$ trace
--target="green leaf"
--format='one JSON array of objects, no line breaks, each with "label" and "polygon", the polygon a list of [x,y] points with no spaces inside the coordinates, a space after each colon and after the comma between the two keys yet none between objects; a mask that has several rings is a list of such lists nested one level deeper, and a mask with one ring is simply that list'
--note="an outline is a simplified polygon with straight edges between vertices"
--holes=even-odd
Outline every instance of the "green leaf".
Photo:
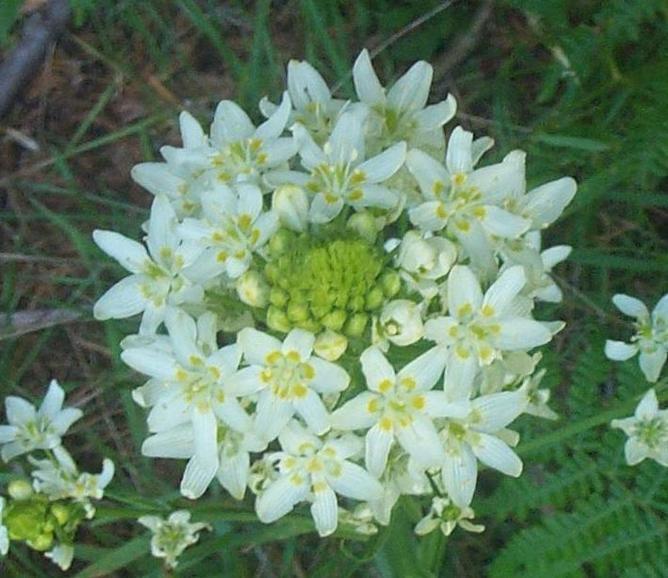
[{"label": "green leaf", "polygon": [[535,141],[550,145],[555,147],[582,150],[590,152],[599,152],[608,150],[610,148],[608,144],[599,140],[581,137],[541,133],[537,133],[532,137]]}]

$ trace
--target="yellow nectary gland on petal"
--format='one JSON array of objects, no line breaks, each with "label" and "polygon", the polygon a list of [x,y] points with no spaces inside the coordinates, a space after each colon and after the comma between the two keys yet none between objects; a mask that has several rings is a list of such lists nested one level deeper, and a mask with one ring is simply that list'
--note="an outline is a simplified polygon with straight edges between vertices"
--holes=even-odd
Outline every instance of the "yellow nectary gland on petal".
[{"label": "yellow nectary gland on petal", "polygon": [[381,308],[384,303],[399,291],[400,285],[392,270],[386,266],[384,254],[379,248],[362,238],[337,236],[324,238],[304,234],[294,237],[289,243],[282,239],[272,245],[280,248],[266,266],[264,272],[270,287],[269,299],[271,306],[267,316],[267,323],[274,330],[284,332],[297,327],[316,333],[326,329],[342,332],[350,337],[360,335],[368,328],[369,314]]}]

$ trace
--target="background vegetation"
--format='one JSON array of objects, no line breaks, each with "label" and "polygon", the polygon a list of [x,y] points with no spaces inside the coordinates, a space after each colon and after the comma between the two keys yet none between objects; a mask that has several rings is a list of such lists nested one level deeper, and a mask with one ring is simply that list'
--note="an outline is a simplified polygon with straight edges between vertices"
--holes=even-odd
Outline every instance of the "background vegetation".
[{"label": "background vegetation", "polygon": [[[128,170],[137,162],[157,158],[160,145],[177,142],[176,115],[183,107],[207,122],[218,99],[233,98],[253,111],[260,96],[280,94],[289,58],[307,58],[346,96],[351,95],[350,66],[361,47],[377,48],[376,66],[388,81],[417,59],[431,61],[435,70],[433,101],[452,91],[459,101],[458,123],[495,138],[497,159],[515,147],[527,150],[530,185],[568,174],[579,180],[579,193],[561,221],[551,229],[546,244],[567,243],[575,247],[570,261],[557,272],[566,297],[556,313],[569,324],[546,351],[545,362],[560,423],[544,423],[524,416],[520,422],[525,473],[519,481],[484,471],[474,508],[488,529],[483,535],[414,538],[410,525],[421,516],[408,502],[399,509],[391,527],[368,541],[314,538],[308,520],[295,516],[275,526],[263,526],[250,514],[214,491],[192,507],[197,519],[215,520],[215,531],[185,554],[176,576],[342,577],[346,576],[413,577],[663,577],[668,567],[668,486],[665,468],[646,462],[635,468],[623,466],[623,435],[606,427],[611,418],[630,413],[647,386],[634,362],[612,365],[601,354],[605,337],[626,338],[630,329],[618,320],[609,300],[616,291],[637,295],[652,305],[668,288],[668,8],[663,0],[537,0],[459,1],[448,7],[436,1],[259,0],[255,2],[199,0],[72,0],[74,21],[23,98],[0,126],[0,312],[0,395],[39,396],[51,376],[58,378],[87,415],[75,430],[82,462],[97,472],[102,453],[117,462],[117,477],[108,495],[123,507],[102,506],[94,526],[81,534],[76,576],[161,576],[163,572],[148,553],[148,538],[132,521],[139,515],[185,505],[175,490],[182,464],[143,459],[138,448],[145,435],[144,412],[131,401],[130,390],[141,380],[118,361],[118,344],[125,322],[95,323],[91,315],[92,303],[121,271],[91,243],[92,228],[109,228],[136,237],[151,197],[131,182]],[[58,571],[28,551],[14,547],[2,570],[12,577],[51,576]],[[23,12],[40,2],[4,0],[0,4],[0,51],[12,48]],[[0,483],[13,475],[8,467],[0,471]],[[10,328],[5,314],[17,313]]]}]

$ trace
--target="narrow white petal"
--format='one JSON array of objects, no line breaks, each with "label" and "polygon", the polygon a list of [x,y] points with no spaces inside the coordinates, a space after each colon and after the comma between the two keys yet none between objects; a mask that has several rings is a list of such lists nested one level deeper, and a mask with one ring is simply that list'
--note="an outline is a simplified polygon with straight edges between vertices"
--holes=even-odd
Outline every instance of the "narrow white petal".
[{"label": "narrow white petal", "polygon": [[463,173],[467,174],[471,172],[473,166],[471,152],[471,146],[473,139],[473,133],[466,131],[458,125],[451,133],[447,146],[446,163],[447,168],[450,173]]},{"label": "narrow white petal", "polygon": [[17,427],[9,425],[0,425],[0,444],[5,444],[14,441],[18,432],[19,431]]},{"label": "narrow white petal", "polygon": [[218,105],[215,112],[213,122],[211,126],[211,137],[214,144],[219,147],[223,146],[230,143],[251,137],[255,129],[247,114],[234,102],[227,100],[223,100]]},{"label": "narrow white petal", "polygon": [[627,464],[631,466],[636,465],[649,456],[649,447],[642,443],[637,438],[632,437],[627,440],[624,449],[625,457]]},{"label": "narrow white petal", "polygon": [[132,275],[122,279],[114,285],[102,295],[95,304],[93,310],[94,316],[97,320],[120,319],[135,315],[145,310],[147,304],[147,300],[140,289],[141,277],[137,275]]},{"label": "narrow white petal", "polygon": [[360,466],[347,461],[342,461],[340,475],[336,476],[328,476],[327,480],[330,485],[338,494],[358,500],[372,500],[379,499],[383,492],[383,488],[379,481]]},{"label": "narrow white petal", "polygon": [[180,491],[183,496],[190,499],[196,499],[202,496],[209,486],[216,474],[218,467],[218,460],[207,459],[196,453],[189,461],[184,472],[180,487]]},{"label": "narrow white petal", "polygon": [[477,442],[472,447],[474,453],[484,464],[501,472],[510,476],[517,477],[521,474],[523,466],[520,459],[505,443],[495,436],[481,433],[477,435]]},{"label": "narrow white petal", "polygon": [[409,377],[415,381],[418,390],[426,391],[432,388],[443,374],[446,362],[446,356],[445,352],[442,348],[436,347],[429,350],[412,361],[403,368],[399,373],[397,377],[398,382],[401,383],[402,378]]},{"label": "narrow white petal", "polygon": [[121,359],[132,368],[141,373],[163,380],[173,380],[179,367],[171,355],[163,351],[148,347],[129,348],[121,353]]},{"label": "narrow white petal", "polygon": [[462,357],[458,349],[453,349],[448,359],[445,373],[444,388],[446,394],[450,401],[469,400],[473,389],[473,384],[479,368],[478,363],[473,353],[470,351],[467,357]]},{"label": "narrow white petal", "polygon": [[413,176],[417,181],[423,196],[427,199],[438,199],[440,195],[436,191],[443,191],[450,183],[450,176],[444,166],[429,155],[417,149],[412,149],[407,153],[406,162],[406,166]]},{"label": "narrow white petal", "polygon": [[640,351],[639,360],[640,367],[647,380],[651,383],[653,383],[657,381],[668,356],[668,353],[666,349],[659,344],[654,351],[650,352]]},{"label": "narrow white petal", "polygon": [[282,345],[279,340],[265,333],[263,333],[252,328],[244,328],[238,333],[237,341],[243,352],[246,363],[262,366],[266,364],[266,356],[276,351],[281,352]]},{"label": "narrow white petal", "polygon": [[185,182],[182,178],[176,175],[172,172],[167,164],[159,162],[146,162],[135,165],[131,170],[131,178],[139,185],[155,195],[160,194],[166,194],[173,197],[178,193],[179,189]]},{"label": "narrow white petal", "polygon": [[291,511],[297,503],[305,499],[309,489],[306,480],[303,476],[293,475],[288,476],[282,476],[275,481],[263,492],[257,498],[255,504],[255,508],[259,519],[265,523],[270,523],[275,521],[282,517]]},{"label": "narrow white petal", "polygon": [[412,224],[424,231],[438,231],[444,228],[448,221],[448,215],[441,212],[442,205],[442,201],[429,201],[409,209],[409,217]]},{"label": "narrow white petal", "polygon": [[182,365],[187,366],[192,366],[194,358],[203,361],[201,352],[198,347],[196,342],[197,334],[197,329],[195,321],[187,314],[183,310],[175,308],[171,308],[167,310],[165,317],[165,325],[169,333],[171,343],[177,358]]},{"label": "narrow white petal", "polygon": [[235,396],[244,396],[251,395],[263,388],[267,385],[261,380],[260,375],[264,369],[260,366],[245,367],[228,377],[225,381],[225,387],[226,391]]},{"label": "narrow white petal", "polygon": [[65,408],[56,415],[52,420],[52,426],[58,435],[64,435],[71,425],[83,416],[83,411],[77,408]]},{"label": "narrow white petal", "polygon": [[528,349],[542,345],[550,341],[552,337],[552,332],[541,323],[530,319],[518,318],[514,318],[500,323],[500,331],[494,338],[494,343],[497,348],[508,351]]},{"label": "narrow white petal", "polygon": [[255,137],[261,140],[266,141],[275,139],[281,135],[285,129],[292,107],[289,95],[286,90],[283,94],[281,102],[277,110],[272,115],[272,116],[259,126],[255,132]]},{"label": "narrow white petal", "polygon": [[36,411],[34,406],[24,399],[16,396],[9,396],[5,398],[5,410],[7,421],[12,425],[21,426],[36,419]]},{"label": "narrow white petal", "polygon": [[331,164],[335,165],[340,163],[345,164],[357,158],[357,162],[364,158],[364,143],[363,122],[365,114],[360,108],[360,112],[356,112],[349,110],[343,113],[338,119],[327,144],[329,148],[328,156]]},{"label": "narrow white petal", "polygon": [[421,468],[434,467],[442,463],[445,456],[440,439],[433,424],[429,418],[414,414],[411,423],[405,427],[399,427],[395,429],[398,442]]},{"label": "narrow white petal", "polygon": [[637,345],[629,344],[619,341],[607,340],[605,344],[605,354],[609,359],[617,361],[624,361],[629,359],[635,355],[638,351]]},{"label": "narrow white petal", "polygon": [[160,432],[149,437],[143,442],[141,450],[142,455],[149,457],[187,459],[194,455],[194,443],[192,425],[188,423]]},{"label": "narrow white petal", "polygon": [[362,392],[334,412],[331,417],[332,425],[334,428],[345,431],[370,428],[378,419],[378,403],[371,403],[375,400],[379,398],[378,394],[371,392]]},{"label": "narrow white petal", "polygon": [[296,352],[302,361],[306,361],[310,358],[315,340],[315,336],[310,332],[300,329],[293,329],[288,334],[284,340],[282,346],[282,352],[286,355],[292,352]]},{"label": "narrow white petal", "polygon": [[255,185],[251,183],[241,183],[236,186],[238,196],[237,197],[237,203],[236,211],[238,215],[248,215],[253,222],[260,213],[262,209],[263,203],[262,191]]},{"label": "narrow white petal", "polygon": [[96,230],[93,233],[93,239],[100,249],[120,263],[125,269],[133,273],[138,273],[142,271],[149,258],[145,248],[143,245],[120,234],[112,231]]},{"label": "narrow white petal", "polygon": [[268,441],[275,439],[279,435],[290,419],[294,414],[295,409],[292,403],[284,401],[274,395],[268,391],[264,391],[260,395],[256,410],[256,416],[257,430],[258,434]]},{"label": "narrow white petal", "polygon": [[418,111],[424,108],[427,101],[432,80],[433,74],[433,69],[431,65],[424,61],[418,61],[401,77],[396,82],[389,90],[387,94],[387,100],[389,105],[399,111]]},{"label": "narrow white petal", "polygon": [[646,306],[639,299],[623,294],[617,294],[613,296],[612,301],[619,310],[626,315],[637,318],[645,318],[649,316],[649,312]]},{"label": "narrow white petal", "polygon": [[558,245],[542,251],[540,255],[543,266],[548,271],[558,264],[566,260],[572,251],[572,247],[567,245]]},{"label": "narrow white petal", "polygon": [[526,196],[526,200],[523,209],[523,214],[532,219],[532,227],[538,229],[546,227],[556,220],[571,201],[575,195],[577,187],[575,180],[569,177],[562,178],[542,185],[530,191]]},{"label": "narrow white petal", "polygon": [[330,425],[329,415],[319,395],[309,389],[305,397],[299,399],[295,399],[293,403],[296,410],[302,417],[313,432],[320,435],[329,429]]},{"label": "narrow white petal", "polygon": [[469,267],[457,265],[452,268],[448,280],[448,307],[450,315],[457,317],[472,313],[478,310],[482,302],[483,297],[479,282],[477,278]]},{"label": "narrow white petal", "polygon": [[248,431],[252,428],[253,423],[250,417],[236,399],[230,396],[226,396],[223,403],[214,400],[213,405],[214,412],[220,420],[230,427],[241,432]]},{"label": "narrow white petal", "polygon": [[[238,344],[232,344],[223,347],[208,357],[206,361],[206,366],[218,368],[223,378],[226,378],[236,371],[240,363],[242,352]],[[202,333],[200,329],[198,332],[201,341]],[[215,341],[213,343],[215,347]]]},{"label": "narrow white petal", "polygon": [[313,517],[317,531],[322,538],[335,532],[337,526],[338,516],[338,508],[336,496],[334,492],[331,488],[327,487],[320,491],[316,491],[314,495],[314,501],[311,507],[311,513]]},{"label": "narrow white petal", "polygon": [[657,413],[659,409],[657,397],[654,389],[650,388],[642,398],[637,407],[634,414],[637,419],[650,419],[656,417]]},{"label": "narrow white petal", "polygon": [[367,386],[374,391],[378,391],[378,387],[381,382],[388,380],[394,385],[396,376],[394,370],[389,362],[380,350],[373,346],[368,348],[361,354],[360,359],[362,370],[367,382]]},{"label": "narrow white petal", "polygon": [[365,463],[368,471],[377,478],[381,476],[386,466],[389,452],[394,440],[393,432],[383,429],[377,424],[372,427],[368,432],[366,436],[365,453]]},{"label": "narrow white petal", "polygon": [[475,429],[487,433],[493,433],[505,427],[525,411],[527,403],[527,398],[523,391],[518,390],[514,391],[507,391],[481,396],[472,401],[471,406],[475,416]]},{"label": "narrow white petal", "polygon": [[505,310],[522,289],[526,283],[526,277],[524,269],[521,265],[510,267],[510,268],[503,272],[499,277],[486,292],[483,301],[483,306],[487,305],[493,308],[496,314]]},{"label": "narrow white petal", "polygon": [[360,101],[370,105],[379,104],[385,102],[385,92],[374,70],[367,50],[364,48],[354,63],[353,72],[353,79],[357,95]]},{"label": "narrow white petal", "polygon": [[456,100],[450,93],[446,100],[440,102],[426,107],[415,115],[415,120],[420,131],[428,131],[438,127],[442,127],[446,123],[453,118],[457,108]]},{"label": "narrow white petal", "polygon": [[350,382],[350,377],[343,367],[331,362],[312,356],[308,362],[315,371],[315,375],[309,386],[319,393],[333,393],[346,390]]},{"label": "narrow white petal", "polygon": [[461,508],[466,507],[470,504],[475,490],[477,479],[477,465],[475,456],[467,444],[460,444],[459,446],[446,451],[446,456],[442,471],[442,480],[448,495],[456,505]]},{"label": "narrow white petal", "polygon": [[664,322],[668,323],[668,294],[666,294],[658,301],[652,313],[652,318],[655,322],[660,319],[664,319]]},{"label": "narrow white petal", "polygon": [[185,148],[197,148],[206,146],[209,143],[207,137],[198,121],[187,111],[182,111],[179,117],[180,131],[183,143]]},{"label": "narrow white petal", "polygon": [[338,196],[334,202],[328,202],[323,194],[319,193],[313,199],[309,212],[309,217],[311,222],[320,224],[327,223],[334,219],[342,210],[344,203],[343,199]]},{"label": "narrow white petal", "polygon": [[467,185],[476,187],[482,193],[482,197],[485,202],[495,205],[510,197],[517,197],[523,194],[525,189],[525,154],[521,151],[512,151],[499,163],[478,169],[467,178]]},{"label": "narrow white petal", "polygon": [[373,183],[379,183],[388,179],[398,171],[405,161],[407,148],[405,142],[399,142],[372,158],[360,164],[357,169],[363,173],[366,178],[366,182]]},{"label": "narrow white petal", "polygon": [[65,392],[60,386],[56,379],[52,379],[46,394],[42,403],[39,408],[38,415],[48,417],[49,419],[53,419],[61,409],[65,398]]},{"label": "narrow white petal", "polygon": [[480,219],[483,226],[490,234],[503,238],[512,239],[516,238],[529,229],[531,222],[527,219],[520,217],[493,205],[486,205],[484,208],[484,216]]},{"label": "narrow white petal", "polygon": [[248,476],[250,468],[250,458],[248,452],[242,450],[232,455],[227,455],[224,451],[221,454],[220,466],[217,473],[217,479],[226,490],[237,500],[242,500],[244,496],[248,481]]}]

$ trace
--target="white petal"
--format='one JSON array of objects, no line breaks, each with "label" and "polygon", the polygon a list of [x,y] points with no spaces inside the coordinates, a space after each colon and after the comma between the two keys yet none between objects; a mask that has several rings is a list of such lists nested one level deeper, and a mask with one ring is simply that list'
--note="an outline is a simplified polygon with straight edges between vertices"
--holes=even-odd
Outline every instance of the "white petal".
[{"label": "white petal", "polygon": [[275,139],[281,135],[285,129],[292,107],[288,91],[284,91],[281,103],[276,111],[272,115],[272,116],[259,126],[255,132],[255,137],[264,141]]},{"label": "white petal", "polygon": [[291,352],[295,352],[298,354],[301,361],[307,361],[311,356],[315,340],[315,336],[311,333],[302,329],[293,329],[288,334],[284,340],[282,346],[282,351],[284,355],[288,355]]},{"label": "white petal", "polygon": [[388,379],[393,385],[396,377],[394,370],[389,362],[380,350],[373,346],[368,348],[361,354],[360,359],[362,370],[367,382],[367,386],[374,391],[378,391],[380,383]]},{"label": "white petal", "polygon": [[174,308],[170,308],[166,313],[165,318],[165,325],[169,333],[172,346],[177,358],[182,365],[187,366],[193,365],[193,359],[197,359],[203,361],[201,352],[196,344],[197,332],[196,322],[187,314],[182,310]]},{"label": "white petal", "polygon": [[493,433],[507,426],[525,410],[527,403],[527,398],[525,394],[519,390],[514,391],[507,391],[481,396],[472,401],[472,409],[476,418],[474,428],[477,430],[488,433]]},{"label": "white petal", "polygon": [[461,419],[466,418],[470,410],[470,405],[465,397],[456,402],[452,402],[447,393],[443,391],[429,391],[421,395],[425,402],[424,413],[430,417],[451,417]]},{"label": "white petal", "polygon": [[623,294],[617,294],[613,296],[612,301],[619,310],[626,315],[637,318],[645,318],[649,316],[649,312],[646,306],[639,299]]},{"label": "white petal", "polygon": [[359,500],[370,500],[379,499],[383,492],[383,488],[379,481],[361,467],[348,461],[343,461],[341,464],[340,476],[328,476],[327,480],[331,487],[340,495]]},{"label": "white petal", "polygon": [[440,440],[432,422],[429,418],[414,414],[411,423],[405,427],[396,427],[395,432],[398,441],[407,453],[409,453],[414,460],[419,466],[424,468],[437,466],[442,463],[445,456],[443,450]]},{"label": "white petal", "polygon": [[125,269],[133,273],[138,273],[142,271],[149,258],[145,248],[143,245],[120,234],[112,231],[96,230],[93,233],[93,239],[100,249],[120,263]]},{"label": "white petal", "polygon": [[450,176],[444,166],[429,155],[417,149],[412,149],[407,153],[406,162],[406,166],[417,181],[423,196],[427,199],[438,199],[437,191],[441,191],[448,187],[450,182]]},{"label": "white petal", "polygon": [[467,178],[467,185],[477,188],[482,194],[483,200],[491,204],[499,204],[505,199],[522,195],[525,189],[525,154],[521,151],[513,151],[504,158],[503,162],[478,169]]},{"label": "white petal", "polygon": [[[378,399],[379,395],[372,392],[362,392],[334,412],[331,417],[332,426],[337,429],[345,431],[370,428],[378,419],[378,410],[374,408],[374,404],[369,405],[374,399]],[[370,408],[374,410],[370,412]]]},{"label": "white petal", "polygon": [[257,433],[268,441],[275,439],[280,433],[294,414],[295,409],[292,403],[284,401],[274,395],[268,391],[265,391],[260,394],[256,410]]},{"label": "white petal", "polygon": [[649,448],[634,437],[630,437],[627,441],[624,448],[625,456],[628,465],[635,465],[643,461],[649,454]]},{"label": "white petal", "polygon": [[652,383],[657,381],[668,356],[668,353],[666,349],[660,345],[658,345],[656,350],[651,352],[640,351],[639,360],[640,367],[647,380]]},{"label": "white petal", "polygon": [[283,476],[275,481],[263,492],[257,497],[255,504],[255,508],[259,519],[265,523],[270,523],[282,517],[291,511],[297,503],[303,500],[308,493],[308,486],[304,477],[295,475]]},{"label": "white petal", "polygon": [[16,396],[9,396],[5,398],[5,410],[7,421],[12,425],[21,426],[36,419],[36,411],[34,406],[24,399]]},{"label": "white petal", "polygon": [[526,283],[526,275],[522,266],[518,265],[510,268],[503,272],[499,277],[486,292],[483,301],[483,307],[486,305],[491,306],[497,314],[506,310],[512,301],[519,293]]},{"label": "white petal", "polygon": [[225,388],[231,395],[238,396],[243,396],[250,395],[264,388],[266,384],[261,380],[260,375],[264,369],[260,366],[245,367],[235,373],[225,380]]},{"label": "white petal", "polygon": [[[176,233],[176,215],[174,209],[165,195],[160,194],[155,197],[151,207],[151,213],[148,226],[148,232],[147,241],[149,252],[155,261],[164,265],[170,264],[173,253],[177,250],[178,240]],[[167,260],[163,255],[164,250],[170,251],[170,255]]]},{"label": "white petal", "polygon": [[446,456],[442,471],[442,477],[445,488],[449,496],[455,504],[461,508],[466,507],[470,504],[475,490],[477,478],[477,465],[475,456],[467,444],[462,444],[458,447],[446,452]]},{"label": "white petal", "polygon": [[263,151],[266,156],[266,167],[276,167],[284,163],[296,155],[299,150],[299,144],[294,137],[280,137],[265,144]]},{"label": "white petal", "polygon": [[121,359],[132,368],[141,373],[163,380],[170,380],[174,378],[179,367],[173,357],[167,353],[150,347],[129,348],[121,353]]},{"label": "white petal", "polygon": [[546,270],[551,270],[553,267],[567,259],[572,251],[572,247],[567,245],[558,245],[542,251],[540,255],[543,266]]},{"label": "white petal", "polygon": [[0,425],[0,444],[5,444],[14,441],[18,432],[18,428],[14,426],[8,425]]},{"label": "white petal", "polygon": [[308,362],[315,371],[315,375],[309,386],[319,393],[333,393],[345,390],[348,386],[350,382],[350,377],[343,367],[331,362],[312,356]]},{"label": "white petal", "polygon": [[575,180],[569,177],[562,178],[542,185],[532,190],[527,194],[523,210],[523,214],[532,219],[532,226],[537,229],[546,227],[556,220],[560,216],[564,209],[571,201],[575,195],[577,187]]},{"label": "white petal", "polygon": [[237,400],[230,396],[226,396],[223,403],[214,400],[213,405],[214,412],[219,419],[231,428],[241,432],[250,430],[253,426],[252,420]]},{"label": "white petal", "polygon": [[[221,348],[208,357],[205,364],[208,366],[217,368],[220,372],[222,377],[226,378],[236,372],[240,362],[242,353],[241,348],[236,344],[232,344]],[[202,332],[201,328],[198,332],[201,341]],[[198,323],[198,326],[201,319],[201,316]]]},{"label": "white petal", "polygon": [[473,133],[464,130],[459,125],[451,133],[447,146],[446,163],[447,168],[450,173],[463,173],[467,174],[471,172],[473,166],[471,152],[471,146],[473,139]]},{"label": "white petal", "polygon": [[652,313],[652,317],[655,322],[660,319],[664,319],[667,324],[668,322],[668,294],[666,294],[658,301]]},{"label": "white petal", "polygon": [[54,378],[50,383],[47,393],[38,411],[38,415],[48,417],[49,419],[53,419],[61,409],[65,398],[65,392]]},{"label": "white petal", "polygon": [[448,221],[448,215],[441,212],[443,204],[441,201],[429,201],[409,209],[409,216],[411,223],[420,229],[426,231],[438,231],[444,228]]},{"label": "white petal", "polygon": [[431,65],[424,61],[418,61],[401,77],[396,82],[389,90],[387,96],[388,105],[400,111],[417,111],[422,109],[426,104],[428,97],[433,75],[433,69]]},{"label": "white petal", "polygon": [[184,472],[180,487],[180,491],[183,496],[190,499],[196,499],[202,496],[209,486],[216,474],[218,467],[218,459],[213,460],[202,457],[196,453],[189,461]]},{"label": "white petal", "polygon": [[356,92],[360,101],[370,105],[379,104],[385,102],[385,92],[374,70],[367,50],[364,48],[354,63],[353,72],[353,79]]},{"label": "white petal", "polygon": [[475,139],[472,144],[472,161],[474,167],[483,155],[494,146],[494,140],[489,137],[480,137],[482,138]]},{"label": "white petal", "polygon": [[414,379],[418,390],[425,391],[433,388],[437,381],[443,374],[446,362],[446,356],[445,352],[442,348],[436,347],[426,352],[415,359],[403,368],[396,377],[400,384],[403,377],[410,377]]},{"label": "white petal", "polygon": [[311,507],[311,513],[315,522],[316,529],[322,538],[331,534],[336,530],[338,518],[338,508],[336,496],[334,492],[331,488],[327,487],[314,493],[314,501]]},{"label": "white petal", "polygon": [[147,302],[140,288],[141,281],[141,277],[137,275],[132,275],[122,279],[111,287],[107,292],[102,295],[95,304],[93,310],[94,316],[97,320],[120,319],[135,315],[145,310]]},{"label": "white petal", "polygon": [[221,456],[220,466],[217,473],[217,479],[226,490],[237,500],[242,500],[244,496],[248,481],[248,477],[250,466],[250,460],[248,452],[242,450],[235,454],[229,456],[223,452]]},{"label": "white petal", "polygon": [[263,333],[252,328],[244,328],[238,333],[237,341],[243,352],[246,363],[257,365],[265,365],[267,356],[272,353],[281,351],[282,345],[279,340],[265,333]]},{"label": "white petal", "polygon": [[453,348],[449,356],[445,373],[444,389],[447,396],[450,401],[469,400],[473,389],[473,384],[479,368],[477,360],[473,353],[469,351],[468,356],[462,358],[460,348]]},{"label": "white petal", "polygon": [[173,197],[177,195],[180,188],[185,182],[182,178],[171,172],[169,167],[166,163],[150,162],[146,162],[135,165],[131,170],[131,177],[139,185],[155,195],[160,194],[166,194]]},{"label": "white petal", "polygon": [[304,398],[295,399],[293,403],[296,410],[302,417],[313,432],[320,435],[329,429],[330,425],[329,415],[320,397],[313,391],[309,389]]},{"label": "white petal", "polygon": [[213,122],[211,126],[211,137],[213,142],[216,146],[221,147],[227,144],[244,139],[250,138],[255,130],[253,125],[247,114],[234,102],[227,100],[223,100],[218,105],[215,112]]},{"label": "white petal", "polygon": [[311,222],[320,224],[327,223],[334,219],[342,210],[344,203],[342,198],[338,197],[332,202],[327,201],[323,194],[319,193],[313,199],[309,212],[309,217]]},{"label": "white petal", "polygon": [[357,169],[363,173],[366,178],[366,182],[373,183],[379,183],[388,179],[398,171],[404,163],[406,156],[406,142],[399,142],[372,158],[360,164]]},{"label": "white petal", "polygon": [[494,436],[480,433],[476,435],[478,442],[471,447],[475,454],[484,464],[501,472],[510,476],[517,477],[521,474],[523,466],[521,461],[517,455],[502,441],[498,438]]},{"label": "white petal", "polygon": [[513,239],[520,236],[522,233],[526,232],[531,224],[529,220],[520,217],[493,205],[486,205],[484,208],[484,216],[480,219],[483,226],[490,234],[503,238]]},{"label": "white petal", "polygon": [[457,106],[454,96],[449,94],[447,99],[436,104],[428,106],[415,115],[415,119],[419,131],[428,131],[438,127],[442,127],[446,123],[453,118],[456,112]]},{"label": "white petal", "polygon": [[507,351],[528,349],[542,345],[550,341],[552,337],[551,331],[539,322],[530,319],[519,318],[515,318],[499,323],[500,331],[494,338],[494,343],[497,348]]},{"label": "white petal", "polygon": [[194,455],[194,443],[192,425],[188,423],[160,432],[149,437],[143,442],[141,450],[142,455],[149,457],[187,459]]},{"label": "white petal", "polygon": [[365,463],[368,471],[377,478],[381,476],[386,466],[389,452],[394,440],[394,436],[392,431],[388,431],[383,429],[377,424],[368,431],[366,436],[365,453]]},{"label": "white petal", "polygon": [[399,200],[398,195],[388,187],[382,185],[372,184],[366,184],[361,187],[363,195],[361,199],[353,201],[349,199],[350,204],[356,208],[365,207],[375,207],[383,209],[390,209],[396,207]]},{"label": "white petal", "polygon": [[638,347],[632,344],[628,344],[620,341],[607,340],[605,344],[605,354],[609,359],[617,361],[624,361],[629,359],[635,355],[638,351]]},{"label": "white petal", "polygon": [[648,390],[639,403],[635,411],[635,417],[639,419],[651,419],[656,417],[659,408],[655,390],[652,388]]},{"label": "white petal", "polygon": [[365,157],[364,144],[363,121],[366,114],[364,110],[360,108],[360,112],[346,111],[338,119],[327,144],[329,150],[327,154],[331,164],[347,163],[355,160],[359,161]]},{"label": "white petal", "polygon": [[199,122],[187,111],[182,111],[179,117],[180,131],[183,143],[185,148],[195,148],[207,146],[208,140]]},{"label": "white petal", "polygon": [[218,427],[216,417],[212,411],[201,411],[195,408],[192,413],[192,420],[195,454],[186,467],[182,481],[180,491],[186,498],[195,499],[199,497],[205,492],[219,467],[218,455],[217,436]]},{"label": "white petal", "polygon": [[308,62],[291,60],[288,64],[288,85],[290,96],[294,106],[298,110],[304,110],[310,102],[328,103],[331,98],[331,93],[326,83],[320,74]]},{"label": "white petal", "polygon": [[77,408],[65,408],[56,415],[51,422],[54,429],[58,435],[64,435],[71,425],[83,416],[83,411]]},{"label": "white petal", "polygon": [[475,312],[481,305],[483,298],[481,289],[478,280],[471,270],[467,266],[456,265],[452,269],[448,278],[448,307],[450,315],[457,317]]}]

